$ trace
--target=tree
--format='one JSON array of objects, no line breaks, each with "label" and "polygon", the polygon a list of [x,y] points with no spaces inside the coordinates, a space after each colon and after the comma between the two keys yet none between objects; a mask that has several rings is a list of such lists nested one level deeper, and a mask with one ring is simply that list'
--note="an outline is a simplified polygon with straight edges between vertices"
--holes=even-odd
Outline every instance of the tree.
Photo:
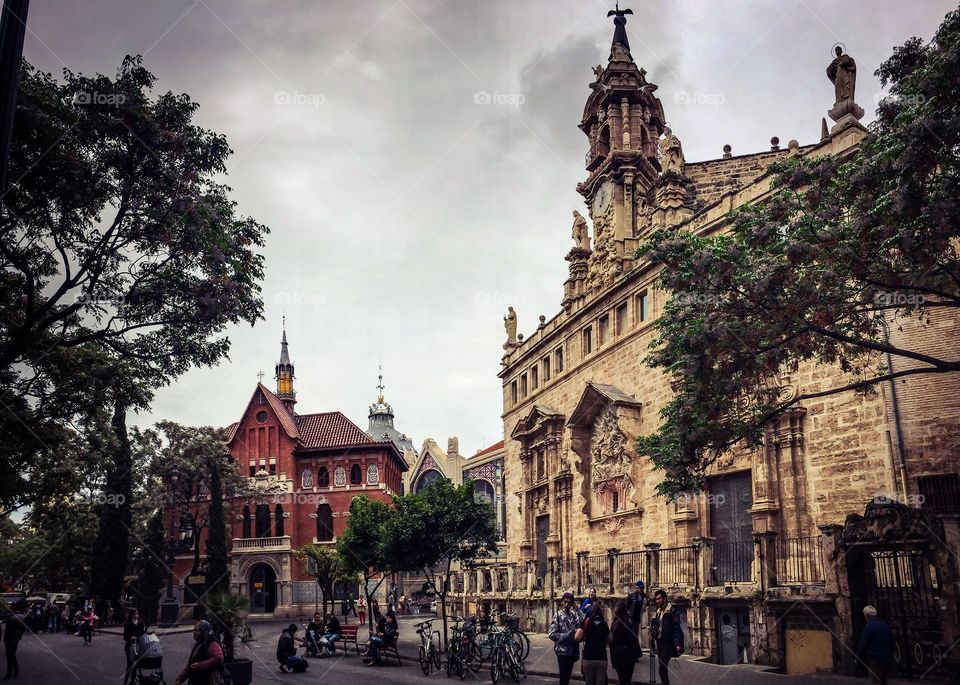
[{"label": "tree", "polygon": [[140,569],[137,603],[138,608],[146,625],[155,625],[158,617],[160,599],[162,592],[166,575],[166,552],[164,542],[164,528],[162,511],[157,510],[150,519],[146,535],[138,558]]},{"label": "tree", "polygon": [[0,209],[0,385],[7,411],[0,412],[0,508],[23,506],[23,493],[31,493],[35,455],[57,449],[63,428],[84,412],[96,392],[127,363],[137,384],[148,392],[196,365],[213,365],[225,357],[230,341],[221,334],[226,326],[243,321],[252,324],[262,316],[259,281],[263,276],[263,256],[258,253],[268,229],[251,218],[240,216],[220,179],[231,151],[223,135],[199,127],[193,121],[198,105],[185,94],[151,94],[155,79],[138,57],[126,57],[115,79],[101,75],[87,77],[64,70],[63,83],[23,63],[9,169],[11,184]]},{"label": "tree", "polygon": [[341,554],[338,550],[323,546],[308,543],[297,549],[297,557],[304,560],[308,560],[308,571],[314,575],[322,595],[322,606],[323,616],[327,614],[328,600],[333,611],[334,586],[341,583],[352,582],[357,582],[358,574]]},{"label": "tree", "polygon": [[492,503],[476,496],[472,480],[458,486],[445,479],[438,479],[419,492],[406,494],[396,500],[397,512],[386,528],[388,555],[402,563],[396,570],[411,570],[421,572],[435,591],[440,604],[445,648],[448,636],[448,620],[446,608],[446,599],[449,592],[453,563],[468,564],[479,558],[497,553],[498,531]]},{"label": "tree", "polygon": [[[927,350],[912,333],[932,323],[955,319],[960,305],[960,223],[956,222],[960,177],[960,89],[960,12],[949,13],[930,44],[912,37],[875,72],[891,94],[881,102],[869,134],[851,154],[815,159],[792,159],[772,166],[772,194],[731,214],[726,232],[711,236],[665,230],[654,233],[637,253],[662,266],[659,287],[674,293],[656,324],[658,335],[647,363],[670,374],[674,396],[662,411],[658,432],[639,438],[638,446],[666,475],[659,488],[666,496],[702,487],[704,472],[719,455],[743,445],[755,448],[762,440],[764,427],[789,408],[811,399],[845,392],[874,393],[879,383],[916,375],[960,372],[956,345]],[[837,370],[836,382],[828,387],[785,393],[786,378],[804,364],[828,365]]]},{"label": "tree", "polygon": [[[399,561],[390,553],[397,548],[388,545],[387,536],[397,512],[392,507],[378,500],[371,499],[364,494],[354,498],[350,506],[347,528],[337,541],[337,550],[349,571],[361,574],[363,591],[369,608],[375,595],[390,571],[396,570]],[[371,635],[374,628],[375,617],[371,613],[369,627]]]},{"label": "tree", "polygon": [[230,572],[227,564],[228,560],[226,535],[227,525],[225,518],[223,496],[223,480],[221,471],[225,459],[222,454],[220,459],[212,458],[210,465],[210,501],[208,513],[210,525],[207,542],[207,555],[209,562],[209,572],[208,587],[214,591],[225,592],[229,591]]}]

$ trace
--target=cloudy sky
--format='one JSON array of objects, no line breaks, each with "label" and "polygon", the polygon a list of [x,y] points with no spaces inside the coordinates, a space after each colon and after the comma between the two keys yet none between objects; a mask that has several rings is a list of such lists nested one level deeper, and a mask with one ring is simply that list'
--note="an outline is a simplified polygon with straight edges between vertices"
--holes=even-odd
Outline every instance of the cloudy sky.
[{"label": "cloudy sky", "polygon": [[[606,15],[613,2],[577,0],[32,0],[25,49],[27,59],[42,70],[114,73],[125,54],[143,54],[162,91],[186,92],[200,103],[198,123],[226,134],[234,150],[227,178],[242,212],[272,227],[266,253],[266,321],[230,330],[231,360],[215,368],[195,370],[158,393],[152,415],[138,417],[141,425],[164,417],[191,424],[226,425],[239,417],[262,370],[272,379],[285,311],[301,413],[339,409],[365,428],[381,362],[398,426],[415,440],[460,436],[461,451],[470,454],[502,437],[499,371],[505,308],[516,307],[520,332],[531,333],[539,316],[558,312],[570,243],[570,210],[583,207],[574,185],[584,178],[585,136],[576,128],[595,65],[607,59],[613,27]],[[858,64],[857,99],[871,117],[880,88],[872,72],[894,47],[915,34],[928,39],[956,1],[844,0],[645,0],[625,4],[635,11],[627,26],[634,59],[647,70],[689,161],[718,158],[725,143],[738,155],[768,149],[771,135],[808,144],[819,139],[820,121],[833,102],[833,87],[824,74],[835,43],[843,42]]]}]

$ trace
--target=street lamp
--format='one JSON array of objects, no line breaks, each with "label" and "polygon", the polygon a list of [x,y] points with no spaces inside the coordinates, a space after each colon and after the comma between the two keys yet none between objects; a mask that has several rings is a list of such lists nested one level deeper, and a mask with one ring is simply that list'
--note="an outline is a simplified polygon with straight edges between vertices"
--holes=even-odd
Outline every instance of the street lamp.
[{"label": "street lamp", "polygon": [[167,591],[166,597],[161,606],[160,619],[157,627],[172,627],[176,624],[179,613],[179,603],[173,593],[173,569],[177,553],[180,547],[180,542],[174,532],[175,528],[175,489],[179,475],[175,470],[169,475],[171,496],[170,509],[170,525],[166,542],[166,546],[168,570]]}]

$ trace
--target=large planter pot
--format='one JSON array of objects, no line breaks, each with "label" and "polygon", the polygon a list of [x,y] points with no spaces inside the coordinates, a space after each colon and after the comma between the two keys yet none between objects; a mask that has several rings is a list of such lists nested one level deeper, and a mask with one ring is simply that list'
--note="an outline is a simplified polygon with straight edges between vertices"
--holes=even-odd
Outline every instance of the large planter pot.
[{"label": "large planter pot", "polygon": [[233,685],[251,685],[252,681],[252,660],[245,658],[239,658],[231,662],[225,663],[224,666],[229,673],[232,679]]}]

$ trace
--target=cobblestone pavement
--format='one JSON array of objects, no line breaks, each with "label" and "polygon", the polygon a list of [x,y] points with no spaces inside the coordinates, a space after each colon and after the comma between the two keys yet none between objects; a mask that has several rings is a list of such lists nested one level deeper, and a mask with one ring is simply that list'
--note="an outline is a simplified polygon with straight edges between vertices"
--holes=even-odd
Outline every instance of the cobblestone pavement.
[{"label": "cobblestone pavement", "polygon": [[[276,640],[280,631],[289,621],[258,622],[251,625],[257,638],[243,654],[254,661],[254,683],[287,682],[320,682],[333,685],[350,685],[404,683],[423,683],[425,679],[416,661],[416,636],[411,623],[424,617],[402,617],[400,621],[402,666],[365,667],[356,654],[325,659],[310,659],[310,669],[304,674],[283,674],[279,672],[275,657]],[[78,637],[63,634],[26,636],[18,651],[22,674],[17,683],[43,685],[93,685],[121,683],[125,663],[120,636],[111,632],[97,633],[90,647],[85,647]],[[857,685],[865,680],[830,674],[789,677],[766,668],[751,665],[719,666],[688,657],[673,661],[671,680],[675,685],[705,685],[709,684],[752,685],[807,683],[814,685]],[[557,682],[557,670],[551,642],[542,633],[531,636],[531,652],[527,662],[529,676],[524,685],[543,685]],[[171,684],[188,657],[192,641],[189,626],[172,631],[158,631],[164,646],[164,669],[167,682]],[[632,682],[646,685],[649,681],[649,660],[643,656],[637,665]],[[465,683],[489,683],[489,672],[485,668],[476,674],[468,673]],[[433,681],[447,681],[445,673],[430,675]],[[618,683],[612,668],[609,673],[609,683]],[[579,672],[575,669],[574,678],[580,680]]]}]

